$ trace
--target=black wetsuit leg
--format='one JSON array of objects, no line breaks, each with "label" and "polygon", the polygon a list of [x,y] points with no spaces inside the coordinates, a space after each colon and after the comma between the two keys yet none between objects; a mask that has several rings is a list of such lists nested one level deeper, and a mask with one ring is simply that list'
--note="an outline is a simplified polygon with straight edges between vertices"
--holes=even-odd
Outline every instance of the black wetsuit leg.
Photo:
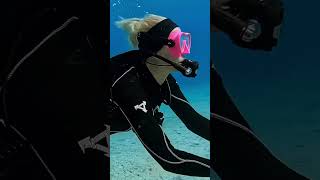
[{"label": "black wetsuit leg", "polygon": [[[307,179],[289,168],[279,160],[275,158],[267,148],[252,134],[249,132],[252,132],[248,124],[239,112],[224,88],[222,81],[217,72],[213,69],[211,73],[211,108],[212,118],[210,122],[212,131],[211,132],[212,136],[211,147],[212,151],[211,155],[212,167],[221,178],[223,180],[247,179],[250,180],[279,180],[277,179],[303,180]],[[220,116],[227,118],[227,120],[223,120]]]}]

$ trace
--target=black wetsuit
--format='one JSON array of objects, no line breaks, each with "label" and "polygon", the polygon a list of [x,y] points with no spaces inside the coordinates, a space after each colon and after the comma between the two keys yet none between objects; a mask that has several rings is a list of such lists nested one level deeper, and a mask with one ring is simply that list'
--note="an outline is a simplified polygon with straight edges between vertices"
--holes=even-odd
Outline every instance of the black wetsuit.
[{"label": "black wetsuit", "polygon": [[162,115],[159,111],[159,108],[162,103],[168,104],[186,126],[189,129],[196,134],[208,140],[209,140],[209,121],[194,110],[183,95],[178,85],[172,75],[168,76],[164,83],[160,86],[153,77],[143,62],[148,57],[138,50],[132,51],[116,56],[111,59],[112,69],[114,73],[113,82],[111,89],[112,94],[111,99],[114,108],[112,113],[114,117],[111,122],[111,133],[126,131],[132,129],[136,134],[146,149],[153,157],[165,170],[183,175],[209,177],[210,172],[209,167],[209,160],[186,152],[175,149],[170,143],[162,128]]},{"label": "black wetsuit", "polygon": [[211,151],[211,159],[212,163],[211,165],[218,175],[224,180],[246,179],[249,180],[276,180],[280,179],[297,180],[306,180],[306,178],[289,168],[274,156],[272,154],[267,148],[254,134],[248,123],[241,114],[224,88],[221,78],[214,68],[212,68],[211,73],[211,132],[212,136]]}]

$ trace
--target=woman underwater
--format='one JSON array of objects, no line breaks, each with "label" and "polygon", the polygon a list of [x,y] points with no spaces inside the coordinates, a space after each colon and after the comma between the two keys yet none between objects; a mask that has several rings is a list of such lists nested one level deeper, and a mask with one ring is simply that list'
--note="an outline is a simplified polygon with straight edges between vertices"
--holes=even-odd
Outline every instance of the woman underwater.
[{"label": "woman underwater", "polygon": [[135,18],[122,20],[117,22],[117,26],[129,33],[129,39],[134,48],[138,46],[139,50],[133,50],[116,56],[111,59],[111,66],[113,77],[110,102],[112,107],[110,110],[113,116],[111,122],[111,134],[132,130],[137,136],[145,148],[158,163],[166,170],[174,173],[192,176],[206,177],[210,177],[210,160],[176,149],[171,144],[168,138],[162,129],[163,115],[159,110],[160,105],[164,103],[170,107],[183,122],[189,130],[207,140],[209,140],[209,120],[202,116],[193,109],[183,94],[174,78],[170,73],[178,69],[187,77],[195,77],[198,66],[198,63],[184,58],[183,54],[190,54],[191,36],[189,33],[182,32],[179,26],[169,19],[159,16],[150,14],[141,19]]},{"label": "woman underwater", "polygon": [[[307,178],[297,173],[288,167],[275,157],[257,137],[254,133],[246,119],[241,114],[224,88],[222,79],[212,64],[211,77],[211,118],[212,150],[211,159],[213,168],[222,180],[244,179],[255,180],[276,180],[280,179],[297,180],[306,180]],[[241,47],[257,50],[271,51],[274,46],[276,46],[279,33],[279,27],[281,26],[283,18],[283,6],[281,0],[244,0],[240,1],[234,0],[215,0],[211,9],[212,20],[211,25],[216,27],[211,29],[217,29],[227,34],[235,44]]]}]

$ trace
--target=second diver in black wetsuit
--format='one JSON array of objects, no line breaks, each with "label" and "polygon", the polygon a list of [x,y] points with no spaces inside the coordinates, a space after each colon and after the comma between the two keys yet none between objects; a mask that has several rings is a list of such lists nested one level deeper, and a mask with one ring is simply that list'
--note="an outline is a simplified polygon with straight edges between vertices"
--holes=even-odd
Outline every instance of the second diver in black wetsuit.
[{"label": "second diver in black wetsuit", "polygon": [[196,62],[185,59],[182,55],[190,52],[190,34],[182,32],[178,26],[172,21],[163,17],[154,15],[148,15],[143,19],[131,19],[119,21],[118,25],[129,32],[131,41],[134,46],[139,46],[139,50],[130,51],[116,56],[111,59],[113,78],[110,102],[111,106],[110,113],[113,117],[111,123],[111,134],[131,130],[135,133],[146,149],[157,162],[166,170],[174,173],[192,176],[209,177],[210,173],[209,160],[174,148],[162,128],[163,115],[159,110],[160,105],[164,103],[170,107],[183,122],[190,131],[208,140],[210,135],[209,130],[209,120],[197,113],[192,107],[184,96],[174,78],[170,73],[177,69],[182,72],[186,76],[194,77],[198,66]]},{"label": "second diver in black wetsuit", "polygon": [[[211,166],[222,180],[233,180],[237,179],[256,180],[276,180],[280,179],[293,180],[305,180],[309,179],[291,169],[281,161],[275,157],[256,135],[246,119],[242,115],[224,87],[222,79],[212,64],[211,71],[211,131],[213,144],[211,143],[212,148]],[[214,28],[226,33],[234,43],[240,47],[257,50],[271,51],[277,44],[284,14],[283,4],[281,0],[215,0],[211,5],[211,24]]]}]

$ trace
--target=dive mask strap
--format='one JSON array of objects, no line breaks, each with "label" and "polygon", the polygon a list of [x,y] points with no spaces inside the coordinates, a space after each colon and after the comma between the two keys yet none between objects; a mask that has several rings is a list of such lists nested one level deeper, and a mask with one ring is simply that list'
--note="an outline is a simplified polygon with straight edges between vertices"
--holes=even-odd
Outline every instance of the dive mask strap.
[{"label": "dive mask strap", "polygon": [[[147,42],[147,44],[152,42],[158,45],[162,44],[161,45],[161,47],[164,45],[166,45],[171,48],[175,46],[175,42],[173,40],[165,38],[166,37],[159,37],[155,38],[152,36],[147,32],[139,32],[137,35],[137,40],[138,38],[139,44],[141,43],[140,42]],[[139,45],[140,46],[142,45]]]},{"label": "dive mask strap", "polygon": [[170,47],[174,47],[176,43],[172,40],[168,39],[169,36],[172,30],[179,26],[173,22],[173,21],[169,19],[165,19],[153,26],[149,31],[145,32],[139,32],[137,36],[138,44],[139,49],[144,50],[146,50],[154,52],[158,52],[164,45],[168,45]]}]

